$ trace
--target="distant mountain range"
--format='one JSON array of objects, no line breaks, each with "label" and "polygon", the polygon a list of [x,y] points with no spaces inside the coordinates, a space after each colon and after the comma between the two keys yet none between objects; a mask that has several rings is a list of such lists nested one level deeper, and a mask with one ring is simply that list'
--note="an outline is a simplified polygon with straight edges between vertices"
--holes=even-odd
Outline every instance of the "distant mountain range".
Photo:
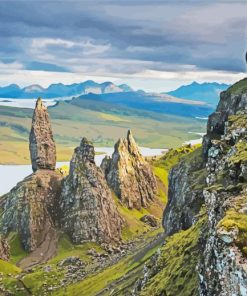
[{"label": "distant mountain range", "polygon": [[[117,93],[125,93],[125,97],[127,100],[126,93],[131,97],[135,96],[135,98],[139,95],[147,95],[144,91],[140,90],[136,92],[129,86],[125,84],[118,85],[111,82],[98,83],[89,79],[88,81],[66,85],[61,83],[55,84],[51,84],[49,87],[45,88],[37,84],[32,85],[22,88],[15,84],[3,87],[0,87],[0,98],[35,98],[39,97],[48,98],[70,98],[90,94],[97,94],[97,95]],[[201,83],[194,82],[190,84],[182,86],[175,90],[169,92],[158,94],[159,93],[148,94],[158,99],[163,100],[162,96],[170,94],[170,101],[176,101],[176,98],[179,98],[191,101],[200,101],[215,107],[218,102],[220,92],[227,89],[230,86],[226,84],[220,84],[215,82],[211,83]],[[168,99],[168,96],[165,98]]]},{"label": "distant mountain range", "polygon": [[164,114],[187,117],[206,117],[213,112],[213,108],[210,106],[202,102],[198,102],[190,100],[181,100],[166,94],[153,94],[149,93],[137,92],[132,91],[127,93],[125,92],[112,93],[96,94],[89,93],[89,94],[79,96],[67,102],[73,105],[80,107],[91,109],[99,111],[105,110],[106,113],[108,109],[109,110],[118,109],[120,113],[124,113],[126,108],[130,108],[133,110],[138,110],[143,113],[144,118],[146,116],[145,112],[153,113]]},{"label": "distant mountain range", "polygon": [[222,91],[226,90],[230,85],[226,84],[220,84],[215,82],[211,83],[200,83],[194,82],[190,84],[182,86],[178,88],[177,89],[166,93],[167,94],[180,98],[191,100],[202,101],[213,106],[217,106],[219,99],[219,93]]},{"label": "distant mountain range", "polygon": [[32,85],[22,88],[15,84],[10,85],[5,87],[0,87],[0,97],[5,98],[35,98],[39,97],[50,98],[69,97],[78,96],[90,93],[98,94],[128,92],[133,91],[129,86],[125,84],[117,85],[111,82],[98,83],[91,80],[80,83],[76,83],[69,85],[65,85],[61,83],[55,84],[51,84],[48,88],[44,88],[39,85]]}]

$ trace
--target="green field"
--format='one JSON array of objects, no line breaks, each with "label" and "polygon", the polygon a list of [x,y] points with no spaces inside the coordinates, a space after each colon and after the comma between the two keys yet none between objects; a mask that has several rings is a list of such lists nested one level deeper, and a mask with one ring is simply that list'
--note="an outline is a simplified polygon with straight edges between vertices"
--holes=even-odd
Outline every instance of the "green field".
[{"label": "green field", "polygon": [[[99,102],[93,104],[84,100],[79,107],[65,102],[60,102],[57,106],[51,107],[49,109],[54,135],[57,145],[57,151],[58,161],[68,161],[71,157],[73,149],[79,144],[81,137],[86,137],[93,141],[95,146],[100,147],[109,146],[113,146],[119,137],[125,137],[128,129],[132,129],[134,135],[139,145],[152,148],[164,148],[179,147],[185,141],[198,138],[198,136],[187,132],[205,132],[205,122],[193,118],[173,116],[159,113],[145,111],[128,108],[111,107]],[[0,164],[25,164],[30,162],[29,158],[28,141],[33,110],[25,108],[6,107],[0,106]]]}]

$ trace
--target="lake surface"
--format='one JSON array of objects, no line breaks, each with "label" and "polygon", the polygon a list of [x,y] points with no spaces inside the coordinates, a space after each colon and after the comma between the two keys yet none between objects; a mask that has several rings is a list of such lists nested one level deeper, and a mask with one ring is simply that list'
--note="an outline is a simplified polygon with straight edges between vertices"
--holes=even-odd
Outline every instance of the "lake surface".
[{"label": "lake surface", "polygon": [[[37,99],[8,99],[0,98],[0,106],[5,106],[23,108],[29,108],[34,109]],[[56,104],[56,100],[52,99],[48,100],[49,99],[44,99],[46,100],[42,100],[47,107],[50,106],[52,106]]]},{"label": "lake surface", "polygon": [[[31,165],[0,165],[0,196],[8,192],[19,182],[32,173],[32,170]],[[103,158],[107,155],[112,155],[114,149],[109,147],[96,147],[95,150],[97,152],[102,152],[105,154],[96,155],[95,158],[95,162],[99,167],[101,163]],[[164,149],[153,149],[144,147],[140,147],[141,153],[145,156],[151,156],[160,155],[166,151],[168,150]],[[69,162],[58,162],[56,167],[59,167],[65,164],[69,165]]]}]

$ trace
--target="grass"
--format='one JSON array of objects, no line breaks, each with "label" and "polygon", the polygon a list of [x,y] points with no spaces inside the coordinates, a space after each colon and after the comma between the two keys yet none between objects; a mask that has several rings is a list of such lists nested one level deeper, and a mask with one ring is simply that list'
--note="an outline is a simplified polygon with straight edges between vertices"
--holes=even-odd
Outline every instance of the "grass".
[{"label": "grass", "polygon": [[223,227],[224,228],[228,231],[230,231],[234,229],[238,229],[238,234],[236,239],[235,242],[245,256],[247,257],[247,217],[246,213],[242,213],[238,211],[246,205],[247,200],[247,196],[241,196],[237,198],[235,198],[234,204],[234,208],[230,208],[226,213],[223,219],[218,223],[217,228]]},{"label": "grass", "polygon": [[[198,293],[198,276],[196,268],[200,256],[199,245],[199,241],[200,231],[206,219],[206,214],[201,214],[202,216],[199,221],[187,230],[179,232],[168,238],[165,245],[160,250],[160,254],[156,262],[155,268],[159,271],[148,281],[146,286],[140,294],[142,296],[164,295],[169,296],[196,296]],[[153,263],[151,260],[147,265],[151,268],[153,267]]]},{"label": "grass", "polygon": [[0,259],[0,273],[2,273],[4,275],[12,274],[15,275],[21,272],[21,269],[11,263]]},{"label": "grass", "polygon": [[21,244],[21,241],[19,236],[18,233],[14,232],[10,232],[8,236],[8,241],[10,248],[10,259],[11,263],[15,264],[23,258],[27,256],[28,253],[24,250]]},{"label": "grass", "polygon": [[102,248],[96,243],[92,242],[88,242],[80,245],[76,245],[72,244],[72,243],[67,235],[63,235],[60,239],[59,241],[57,255],[48,262],[48,264],[56,264],[60,261],[67,257],[74,256],[78,256],[81,260],[86,261],[90,261],[88,256],[87,254],[88,250],[92,249],[93,248],[99,253],[100,253],[104,252]]},{"label": "grass", "polygon": [[227,92],[233,94],[237,95],[247,91],[247,78],[245,78],[243,79],[238,82],[234,84],[229,88],[228,88]]},{"label": "grass", "polygon": [[[49,108],[49,112],[52,123],[53,132],[57,147],[57,155],[58,161],[66,161],[70,160],[74,147],[79,146],[80,138],[84,136],[93,141],[95,145],[99,147],[108,146],[112,147],[119,137],[125,137],[128,129],[131,128],[139,145],[152,148],[164,148],[179,147],[184,142],[195,138],[196,136],[187,132],[203,132],[205,129],[205,122],[192,118],[181,117],[149,112],[139,112],[129,109],[126,112],[118,108],[102,112],[99,110],[95,111],[89,106],[82,107],[74,106],[65,102],[61,102],[55,107]],[[0,106],[0,137],[1,141],[0,146],[0,164],[26,164],[30,163],[29,156],[28,141],[31,124],[31,119],[33,110],[24,108],[6,107]]]},{"label": "grass", "polygon": [[[58,268],[57,264],[64,259],[71,256],[76,256],[80,258],[84,262],[87,264],[91,264],[91,258],[87,254],[88,251],[93,248],[99,253],[105,252],[103,250],[97,243],[89,242],[79,245],[73,245],[67,235],[63,235],[59,240],[58,246],[57,255],[45,264],[35,268],[34,272],[25,275],[22,279],[23,282],[29,290],[31,290],[34,295],[40,295],[45,292],[46,288],[50,286],[55,286],[60,287],[61,281],[65,275],[66,269]],[[51,270],[49,273],[44,270],[44,266],[50,266]]]},{"label": "grass", "polygon": [[119,116],[114,115],[105,113],[102,113],[101,116],[101,118],[107,120],[107,121],[120,122],[128,122],[130,121]]},{"label": "grass", "polygon": [[[70,285],[65,289],[61,289],[53,293],[53,295],[61,296],[64,295],[69,295],[78,296],[76,295],[85,296],[94,296],[112,283],[117,280],[122,278],[132,271],[138,268],[140,273],[141,273],[145,261],[153,255],[157,248],[158,247],[153,247],[155,248],[149,250],[138,262],[134,261],[132,256],[129,256],[119,261],[118,263],[111,266],[100,272],[88,277],[82,281],[75,284]],[[119,288],[118,286],[115,288]]]},{"label": "grass", "polygon": [[[11,263],[9,262],[4,261],[0,259],[0,279],[1,277],[0,284],[0,294],[3,295],[9,295],[24,296],[28,295],[27,291],[23,290],[23,286],[20,281],[15,277],[22,272],[22,270]],[[6,292],[6,294],[1,294],[1,287],[3,287]]]}]

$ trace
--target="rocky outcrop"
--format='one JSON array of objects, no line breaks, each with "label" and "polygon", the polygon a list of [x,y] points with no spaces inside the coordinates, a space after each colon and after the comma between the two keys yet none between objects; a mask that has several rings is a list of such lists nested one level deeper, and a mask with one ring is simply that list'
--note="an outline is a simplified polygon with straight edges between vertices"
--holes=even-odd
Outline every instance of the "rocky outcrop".
[{"label": "rocky outcrop", "polygon": [[61,190],[61,184],[62,176],[61,174],[51,170],[39,170],[29,176],[19,183],[7,194],[3,197],[5,201],[4,204],[4,211],[1,222],[1,232],[7,234],[12,231],[18,232],[22,243],[25,249],[25,250],[32,251],[36,249],[45,239],[51,228],[54,228],[57,223],[59,213],[58,202]]},{"label": "rocky outcrop", "polygon": [[47,109],[43,104],[41,99],[39,98],[36,103],[36,106],[33,114],[32,125],[29,140],[29,146],[32,164],[32,168],[34,172],[39,169],[45,169],[54,170],[56,165],[56,150],[55,143],[53,137],[51,126]]},{"label": "rocky outcrop", "polygon": [[69,235],[74,243],[79,243],[86,241],[92,241],[117,243],[120,239],[123,221],[119,214],[103,174],[102,170],[96,166],[94,159],[95,153],[93,145],[85,137],[81,141],[80,146],[75,149],[70,165],[70,172],[64,183],[60,203],[63,215],[61,222],[61,226]]},{"label": "rocky outcrop", "polygon": [[198,149],[193,152],[181,160],[176,166],[172,168],[169,174],[168,202],[163,215],[163,226],[167,234],[170,235],[181,230],[186,230],[192,225],[196,215],[198,214],[204,201],[203,194],[203,189],[206,183],[205,180],[206,173],[202,157],[202,149]]},{"label": "rocky outcrop", "polygon": [[203,144],[204,156],[206,159],[208,150],[211,146],[212,140],[216,139],[220,139],[221,135],[223,135],[225,131],[225,125],[227,121],[229,116],[235,114],[239,111],[246,109],[247,101],[247,93],[246,89],[247,81],[247,77],[235,84],[226,91],[221,92],[220,96],[220,100],[215,112],[210,115],[208,119],[207,129],[207,133],[204,137]]},{"label": "rocky outcrop", "polygon": [[[168,204],[164,214],[164,228],[169,236],[161,249],[161,254],[156,253],[154,262],[150,261],[150,267],[144,269],[144,277],[137,282],[137,287],[134,291],[134,295],[178,295],[182,288],[188,286],[187,292],[180,295],[221,296],[242,296],[247,295],[247,252],[246,248],[247,242],[247,127],[247,78],[237,83],[221,94],[221,98],[216,111],[209,118],[207,132],[203,142],[203,150],[198,149],[184,158],[179,164],[172,169],[169,178],[169,189]],[[179,268],[179,272],[172,282],[172,286],[169,291],[169,284],[172,272],[169,263],[170,257],[177,267],[177,261],[179,257],[183,263]],[[194,262],[193,270],[197,269],[199,281],[188,276],[188,270],[185,261],[189,256],[189,262]],[[176,245],[177,251],[173,254],[174,244],[167,256],[164,250],[169,246],[169,242],[174,241],[176,237],[180,238]],[[188,250],[193,244],[196,238],[197,242],[190,251]],[[180,285],[184,278],[188,279],[184,285]],[[187,241],[189,232],[192,240]],[[179,254],[179,249],[183,244],[183,248]],[[178,288],[173,290],[175,283]],[[194,158],[197,152],[199,157]],[[192,252],[196,251],[194,258]],[[156,267],[160,261],[161,265]],[[200,213],[196,215],[200,209]]]},{"label": "rocky outcrop", "polygon": [[242,111],[238,111],[235,115],[229,116],[227,121],[224,123],[225,127],[224,133],[219,140],[212,139],[210,147],[207,154],[207,170],[208,174],[206,179],[208,185],[203,191],[208,214],[208,222],[206,227],[202,233],[202,259],[199,266],[200,282],[200,295],[205,296],[210,296],[217,295],[221,296],[242,295],[247,295],[247,266],[246,251],[244,247],[247,243],[246,239],[247,231],[246,223],[247,219],[246,202],[247,204],[247,177],[246,173],[247,169],[247,114],[245,101]]},{"label": "rocky outcrop", "polygon": [[128,208],[132,208],[141,209],[141,207],[147,207],[150,202],[154,199],[157,189],[156,181],[150,166],[145,160],[141,154],[137,145],[130,131],[128,131],[127,138],[119,140],[115,145],[115,149],[112,158],[107,157],[102,161],[101,168],[103,169],[108,185],[112,189],[123,204],[127,205]]},{"label": "rocky outcrop", "polygon": [[7,261],[9,260],[9,246],[7,240],[6,240],[0,236],[0,259]]},{"label": "rocky outcrop", "polygon": [[[32,123],[32,128],[30,134],[30,149],[34,173],[27,177],[16,185],[12,190],[1,198],[1,205],[3,212],[0,224],[0,232],[6,235],[13,231],[18,233],[25,250],[34,251],[39,247],[42,254],[42,244],[48,240],[51,246],[50,240],[55,239],[55,229],[58,223],[60,213],[59,208],[59,199],[61,191],[61,182],[63,177],[61,173],[55,170],[56,154],[55,144],[53,138],[48,113],[45,106],[42,103],[41,99],[38,99],[35,108]],[[53,234],[51,239],[51,232]],[[47,247],[45,250],[48,252]],[[46,242],[44,245],[48,245]]]}]

